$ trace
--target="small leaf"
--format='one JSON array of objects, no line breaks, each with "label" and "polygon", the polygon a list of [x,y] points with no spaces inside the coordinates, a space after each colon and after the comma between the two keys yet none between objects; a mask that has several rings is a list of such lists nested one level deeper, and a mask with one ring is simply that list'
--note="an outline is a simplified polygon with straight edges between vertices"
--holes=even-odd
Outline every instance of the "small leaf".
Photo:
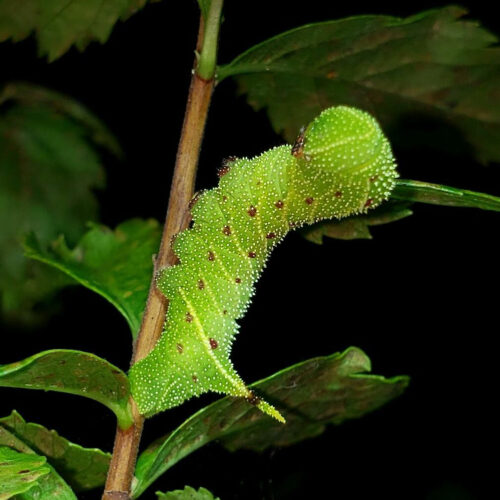
[{"label": "small leaf", "polygon": [[42,352],[18,362],[6,365],[0,365],[0,387],[10,387],[47,390],[72,394],[83,396],[97,401],[108,407],[116,414],[119,424],[122,428],[127,428],[131,425],[132,419],[128,405],[129,391],[129,384],[126,374],[107,361],[92,354],[79,351],[61,349]]},{"label": "small leaf", "polygon": [[127,321],[134,337],[137,335],[146,301],[153,270],[153,256],[159,246],[161,230],[157,221],[134,219],[121,224],[113,231],[104,226],[93,226],[82,238],[76,247],[70,250],[62,236],[47,249],[42,248],[34,235],[29,235],[25,242],[26,256],[48,264],[62,271],[81,284],[101,295],[109,301],[120,311]]},{"label": "small leaf", "polygon": [[177,490],[164,493],[156,492],[158,500],[221,500],[215,497],[206,489],[202,487],[198,490],[194,489],[187,485],[183,490]]},{"label": "small leaf", "polygon": [[111,153],[119,154],[120,150],[115,140],[102,123],[78,103],[67,97],[40,87],[23,84],[9,84],[0,94],[0,231],[0,307],[6,318],[12,321],[27,323],[35,322],[40,316],[34,309],[34,305],[70,281],[64,276],[34,262],[27,261],[23,255],[21,240],[28,231],[35,231],[44,245],[64,233],[72,244],[83,234],[86,221],[97,219],[97,202],[93,190],[104,185],[104,174],[96,147],[107,148]]},{"label": "small leaf", "polygon": [[0,500],[8,499],[18,494],[25,492],[36,485],[40,478],[50,473],[50,469],[45,465],[46,459],[43,457],[17,452],[5,446],[0,446]]},{"label": "small leaf", "polygon": [[105,43],[109,37],[114,26],[119,19],[126,19],[143,7],[149,0],[24,0],[20,2],[16,0],[1,0],[0,5],[0,42],[10,38],[15,42],[22,40],[35,31],[40,55],[46,55],[51,62],[62,55],[74,44],[81,52],[94,40]]},{"label": "small leaf", "polygon": [[311,359],[285,369],[250,386],[255,393],[263,396],[279,408],[286,420],[284,425],[267,417],[242,399],[226,397],[199,411],[169,435],[156,441],[140,455],[136,469],[137,481],[133,490],[133,498],[140,496],[150,484],[182,458],[216,438],[232,451],[241,448],[261,450],[271,446],[286,446],[322,433],[327,424],[339,424],[345,420],[359,417],[381,406],[402,393],[408,384],[408,378],[403,376],[386,379],[381,376],[365,374],[371,370],[370,359],[358,348],[349,348],[345,352]]},{"label": "small leaf", "polygon": [[[36,485],[28,490],[19,494],[16,498],[23,500],[77,500],[76,496],[68,485],[50,464],[46,462],[46,457],[41,457],[50,473],[39,479]],[[0,446],[6,446],[24,454],[35,457],[37,456],[33,450],[21,440],[7,430],[7,429],[0,425]]]},{"label": "small leaf", "polygon": [[394,190],[391,195],[391,199],[447,206],[477,208],[496,212],[500,211],[500,198],[492,195],[441,185],[412,180],[398,179]]},{"label": "small leaf", "polygon": [[301,234],[308,240],[314,243],[322,245],[324,237],[346,240],[359,239],[372,239],[369,229],[370,226],[380,225],[396,221],[412,215],[412,211],[408,207],[410,203],[389,201],[365,215],[349,217],[345,219],[324,221],[305,228],[301,230]]},{"label": "small leaf", "polygon": [[49,430],[39,424],[27,422],[14,410],[9,417],[0,418],[0,425],[28,445],[34,452],[47,457],[49,462],[72,488],[76,491],[82,491],[92,489],[104,485],[110,461],[110,454],[95,448],[85,448],[79,445],[72,443],[53,430]]},{"label": "small leaf", "polygon": [[[497,38],[475,22],[459,20],[466,12],[462,7],[450,6],[420,13],[405,19],[378,15],[366,15],[307,25],[282,33],[251,48],[217,71],[219,81],[231,76],[237,80],[241,92],[246,93],[250,104],[256,109],[266,108],[274,129],[292,142],[297,131],[321,111],[329,106],[340,104],[351,105],[369,111],[379,119],[390,135],[397,131],[401,118],[417,114],[433,122],[437,120],[457,128],[476,152],[478,159],[483,162],[500,161],[500,48],[495,45]],[[449,141],[441,141],[439,145],[445,147]]]}]

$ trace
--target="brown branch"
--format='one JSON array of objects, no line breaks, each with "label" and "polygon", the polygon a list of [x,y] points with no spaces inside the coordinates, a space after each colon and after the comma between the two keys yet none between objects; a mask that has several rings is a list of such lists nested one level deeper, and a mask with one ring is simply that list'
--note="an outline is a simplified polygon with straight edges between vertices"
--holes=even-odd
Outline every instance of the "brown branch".
[{"label": "brown branch", "polygon": [[[215,79],[205,80],[199,77],[197,73],[193,72],[176,160],[170,194],[166,220],[158,254],[155,263],[155,271],[176,264],[176,257],[170,245],[173,236],[187,227],[190,221],[190,215],[187,207],[193,195],[198,158]],[[144,423],[144,419],[139,413],[132,398],[130,402],[135,423],[127,430],[117,428],[113,454],[102,500],[129,500],[136,459]],[[147,303],[132,360],[132,364],[144,358],[152,349],[161,335],[168,304],[164,296],[156,289],[154,275],[149,292]],[[204,35],[204,24],[201,16],[198,36],[197,49],[200,52]]]}]

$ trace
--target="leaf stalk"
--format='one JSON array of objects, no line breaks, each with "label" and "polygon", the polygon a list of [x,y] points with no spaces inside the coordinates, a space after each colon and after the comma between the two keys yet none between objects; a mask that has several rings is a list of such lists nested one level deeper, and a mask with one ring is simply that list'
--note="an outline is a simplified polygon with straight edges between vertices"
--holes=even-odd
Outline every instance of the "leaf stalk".
[{"label": "leaf stalk", "polygon": [[207,16],[205,26],[202,48],[199,55],[198,65],[196,71],[199,77],[205,80],[210,80],[214,78],[216,69],[217,55],[217,50],[219,35],[220,23],[223,0],[212,0],[210,6]]}]

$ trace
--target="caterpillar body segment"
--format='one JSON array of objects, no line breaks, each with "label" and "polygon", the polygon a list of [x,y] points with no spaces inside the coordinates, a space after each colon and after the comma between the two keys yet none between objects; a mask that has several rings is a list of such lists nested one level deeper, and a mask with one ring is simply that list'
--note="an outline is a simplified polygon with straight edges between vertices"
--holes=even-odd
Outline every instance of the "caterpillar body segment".
[{"label": "caterpillar body segment", "polygon": [[132,367],[130,374],[133,396],[142,414],[150,416],[207,391],[213,391],[244,398],[278,420],[285,421],[277,410],[251,392],[236,372],[230,360],[231,346],[239,328],[236,321],[245,314],[255,290],[255,285],[272,250],[290,230],[325,219],[339,218],[362,213],[377,206],[391,194],[397,174],[390,145],[375,119],[364,111],[339,105],[326,110],[307,127],[295,144],[276,147],[253,159],[231,159],[219,172],[219,185],[213,189],[203,192],[192,206],[193,226],[177,235],[172,246],[181,263],[162,271],[157,283],[158,287],[170,301],[163,334],[151,353]]}]

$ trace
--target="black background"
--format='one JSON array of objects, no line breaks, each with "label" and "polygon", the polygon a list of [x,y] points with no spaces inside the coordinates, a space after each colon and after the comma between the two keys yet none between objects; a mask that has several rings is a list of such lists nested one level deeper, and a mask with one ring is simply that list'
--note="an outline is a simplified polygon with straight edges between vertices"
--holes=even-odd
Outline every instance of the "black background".
[{"label": "black background", "polygon": [[[154,490],[204,485],[224,500],[324,498],[353,499],[490,499],[496,457],[487,456],[497,449],[495,401],[498,394],[494,344],[497,333],[498,286],[497,253],[498,213],[420,205],[411,218],[373,229],[373,241],[328,241],[318,247],[293,234],[275,251],[235,344],[233,359],[244,380],[252,381],[306,358],[331,353],[355,344],[372,357],[374,372],[388,376],[408,373],[413,379],[405,395],[365,418],[330,429],[320,437],[295,446],[257,454],[243,451],[232,454],[212,443],[175,466],[143,496],[152,499]],[[45,85],[77,98],[103,119],[123,145],[127,158],[122,164],[108,158],[107,189],[99,194],[102,222],[111,226],[135,216],[163,219],[190,74],[197,28],[197,9],[195,1],[165,1],[146,8],[125,23],[118,23],[107,45],[92,44],[83,55],[74,49],[51,65],[37,58],[34,40],[0,46],[1,81],[24,80]],[[130,358],[130,335],[124,320],[102,299],[83,289],[73,288],[61,293],[62,309],[46,326],[31,331],[2,327],[0,363],[11,362],[48,348],[75,348],[93,352],[126,369]],[[336,2],[313,0],[300,2],[255,0],[248,2],[227,0],[221,39],[220,62],[227,62],[252,44],[300,24],[365,13],[407,15],[446,2]],[[254,113],[228,80],[215,91],[200,162],[198,188],[214,186],[220,159],[233,154],[251,156],[283,141],[273,132],[264,112]],[[64,436],[83,445],[112,449],[115,422],[112,413],[92,401],[66,395],[3,389],[0,394],[1,415],[15,408],[27,419],[56,429]],[[500,195],[499,165],[481,166],[465,153],[445,155],[422,144],[395,149],[402,177],[450,184]],[[215,398],[211,394],[150,420],[145,428],[143,444],[172,429],[194,411]],[[500,25],[491,5],[462,2],[488,28],[500,34]],[[99,491],[80,495],[83,500],[99,498]]]}]

